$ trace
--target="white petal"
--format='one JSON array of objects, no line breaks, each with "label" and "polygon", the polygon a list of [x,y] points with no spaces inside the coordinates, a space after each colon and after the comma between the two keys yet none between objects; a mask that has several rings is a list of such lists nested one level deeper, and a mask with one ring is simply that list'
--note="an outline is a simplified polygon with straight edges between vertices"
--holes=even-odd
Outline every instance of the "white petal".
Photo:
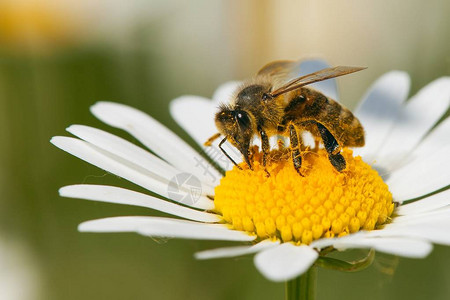
[{"label": "white petal", "polygon": [[400,215],[409,215],[421,213],[434,210],[445,206],[450,205],[450,188],[448,190],[435,194],[420,200],[415,201],[415,202],[402,205],[397,208],[396,213]]},{"label": "white petal", "polygon": [[218,222],[222,219],[218,215],[210,213],[195,210],[154,197],[133,191],[113,186],[91,185],[83,184],[81,185],[73,185],[64,187],[59,190],[60,195],[64,197],[77,198],[96,201],[121,204],[131,205],[149,208],[164,212],[173,215],[192,220],[202,222]]},{"label": "white petal", "polygon": [[435,241],[432,239],[428,239],[419,234],[412,234],[406,230],[401,231],[390,227],[394,224],[388,224],[384,229],[369,231],[362,231],[339,238],[324,238],[312,242],[310,246],[316,249],[322,249],[331,246],[342,251],[354,248],[372,248],[378,251],[408,257],[421,258],[429,254],[432,249],[432,244],[428,241]]},{"label": "white petal", "polygon": [[[83,140],[100,148],[125,160],[144,168],[148,171],[164,178],[169,182],[174,177],[181,172],[171,165],[145,150],[119,137],[98,129],[82,125],[73,125],[65,129],[69,132]],[[207,191],[212,195],[213,191]]]},{"label": "white petal", "polygon": [[[297,77],[309,74],[330,67],[326,61],[318,59],[314,59],[312,60],[306,60],[301,62],[299,68],[299,72],[295,75]],[[336,79],[334,78],[308,85],[319,91],[325,95],[333,99],[338,101],[339,97],[337,87]]]},{"label": "white petal", "polygon": [[218,103],[228,103],[232,100],[231,98],[236,91],[238,87],[243,83],[239,81],[229,81],[219,86],[214,93],[212,98],[214,105],[217,108]]},{"label": "white petal", "polygon": [[418,224],[411,223],[405,224],[391,224],[380,230],[373,231],[369,232],[369,236],[384,237],[393,237],[395,238],[400,237],[419,240],[424,241],[450,246],[450,235],[448,234],[448,230],[449,222],[441,224],[430,224],[426,223]]},{"label": "white petal", "polygon": [[393,220],[392,224],[400,225],[415,224],[428,224],[432,225],[436,224],[440,226],[440,225],[450,223],[450,206],[446,206],[441,208],[430,211],[426,211],[421,213],[404,215],[396,216]]},{"label": "white petal", "polygon": [[341,250],[355,248],[372,248],[378,251],[395,255],[413,258],[422,258],[427,256],[432,251],[432,244],[424,240],[404,237],[369,237],[365,238],[353,239],[347,242],[343,239],[338,240],[334,245],[335,248]]},{"label": "white petal", "polygon": [[444,77],[436,80],[429,84],[418,92],[414,97],[409,100],[404,108],[399,115],[389,136],[384,143],[376,158],[377,161],[383,161],[383,165],[390,166],[391,170],[399,164],[393,164],[400,161],[416,147],[424,136],[448,109],[450,102],[450,77]]},{"label": "white petal", "polygon": [[[431,238],[427,238],[422,234],[415,233],[411,234],[415,231],[408,230],[409,224],[398,229],[400,226],[393,227],[394,224],[388,224],[384,229],[369,231],[362,231],[339,238],[325,238],[312,242],[310,246],[317,249],[322,249],[331,246],[339,250],[345,250],[355,248],[372,248],[378,251],[408,257],[421,258],[429,254],[432,249],[430,241],[432,242],[436,241],[435,237],[438,236],[440,241],[442,241],[441,235],[437,234]],[[426,230],[422,230],[422,232],[426,232]]]},{"label": "white petal", "polygon": [[170,130],[148,115],[140,111],[125,105],[108,102],[99,102],[91,107],[91,111],[97,118],[110,125],[125,130],[131,134],[152,151],[180,170],[193,174],[202,181],[211,182],[211,173],[214,178],[221,178],[220,173],[210,166],[207,174],[202,166],[199,162],[205,163],[209,165],[200,155],[185,142]]},{"label": "white petal", "polygon": [[414,159],[422,157],[426,155],[432,155],[439,149],[450,146],[450,118],[448,118],[443,121],[435,128],[431,132],[430,134],[426,136],[424,140],[419,144],[417,148],[416,147],[411,155]]},{"label": "white petal", "polygon": [[355,233],[347,235],[343,237],[327,238],[323,238],[313,241],[310,245],[312,248],[320,250],[334,245],[337,241],[339,241],[343,239],[346,241],[351,241],[351,240],[366,236],[364,231],[360,231]]},{"label": "white petal", "polygon": [[79,231],[86,232],[136,232],[143,235],[154,237],[177,238],[192,239],[215,240],[242,241],[250,241],[255,239],[255,236],[251,236],[243,232],[231,230],[220,224],[206,224],[189,221],[166,218],[152,217],[128,216],[126,217],[117,217],[94,220],[85,222],[79,225]]},{"label": "white petal", "polygon": [[230,257],[234,257],[256,253],[278,245],[279,245],[279,241],[264,240],[254,245],[243,246],[229,247],[213,249],[199,252],[195,253],[195,258],[200,260],[221,258]]},{"label": "white petal", "polygon": [[387,178],[386,182],[396,201],[403,201],[416,198],[433,192],[445,187],[449,184],[450,172],[450,166],[449,147],[438,149],[433,155],[428,155],[422,159],[417,159],[405,166],[396,170]]},{"label": "white petal", "polygon": [[378,151],[387,137],[401,108],[402,103],[404,102],[408,95],[410,84],[410,79],[407,73],[399,71],[392,71],[380,77],[370,88],[356,110],[355,114],[361,122],[366,132],[365,141],[365,147],[354,149],[354,155],[362,155],[366,162],[373,163],[375,153]]},{"label": "white petal", "polygon": [[290,243],[284,243],[279,246],[260,252],[255,256],[254,261],[257,268],[267,279],[274,281],[286,281],[295,278],[308,270],[313,265],[319,254],[309,246],[296,246]]},{"label": "white petal", "polygon": [[316,240],[311,243],[310,246],[311,247],[319,250],[332,246],[337,238],[323,238]]},{"label": "white petal", "polygon": [[[174,198],[173,194],[169,194],[169,183],[165,182],[164,178],[157,176],[141,167],[124,160],[120,159],[116,156],[89,143],[74,138],[64,137],[52,137],[51,142],[57,147],[75,156],[109,172],[126,179],[149,190],[165,197],[168,197],[175,201],[177,200],[182,201],[186,199],[181,199]],[[212,209],[214,206],[213,202],[204,196],[200,195],[197,201],[185,202],[186,205],[203,209]],[[183,192],[192,193],[189,189],[189,191],[181,185]]]},{"label": "white petal", "polygon": [[203,146],[203,144],[206,140],[217,132],[214,120],[215,113],[217,109],[211,100],[205,98],[193,96],[182,96],[173,100],[170,104],[170,111],[172,116],[177,122],[199,145]]}]

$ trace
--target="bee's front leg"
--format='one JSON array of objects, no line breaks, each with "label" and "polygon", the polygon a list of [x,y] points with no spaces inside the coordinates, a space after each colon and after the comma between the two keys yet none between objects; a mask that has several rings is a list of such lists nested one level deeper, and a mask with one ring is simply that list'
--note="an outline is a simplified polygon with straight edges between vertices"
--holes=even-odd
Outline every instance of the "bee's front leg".
[{"label": "bee's front leg", "polygon": [[325,148],[328,153],[329,160],[336,170],[340,172],[346,168],[346,163],[345,159],[340,152],[341,148],[334,136],[332,135],[326,127],[319,123],[317,123],[317,126],[323,141]]},{"label": "bee's front leg", "polygon": [[300,152],[301,146],[301,140],[300,140],[296,129],[294,125],[290,124],[289,126],[290,144],[292,158],[295,170],[296,170],[299,175],[304,176],[300,171],[301,166],[302,162],[301,151]]},{"label": "bee's front leg", "polygon": [[204,142],[204,146],[208,146],[207,147],[211,146],[214,141],[222,135],[219,133],[217,133],[215,134],[208,139],[208,140]]},{"label": "bee's front leg", "polygon": [[259,126],[258,125],[258,130],[260,135],[261,141],[261,146],[263,154],[263,163],[264,169],[266,173],[267,177],[270,177],[270,173],[268,172],[266,168],[267,160],[267,156],[270,149],[269,140],[267,135],[265,131]]}]

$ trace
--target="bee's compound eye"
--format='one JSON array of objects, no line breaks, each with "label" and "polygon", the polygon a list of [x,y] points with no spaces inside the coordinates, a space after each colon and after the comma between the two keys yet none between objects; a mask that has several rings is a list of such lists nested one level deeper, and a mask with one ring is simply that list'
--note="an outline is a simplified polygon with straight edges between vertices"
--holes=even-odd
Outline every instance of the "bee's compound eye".
[{"label": "bee's compound eye", "polygon": [[243,111],[239,110],[235,112],[235,118],[239,125],[242,127],[246,128],[250,126],[250,119],[248,115],[245,111]]}]

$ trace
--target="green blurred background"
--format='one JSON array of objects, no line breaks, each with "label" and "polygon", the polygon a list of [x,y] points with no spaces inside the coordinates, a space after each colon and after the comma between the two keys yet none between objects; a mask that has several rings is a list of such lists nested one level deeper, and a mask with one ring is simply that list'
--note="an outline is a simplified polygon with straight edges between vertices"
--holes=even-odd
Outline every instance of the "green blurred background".
[{"label": "green blurred background", "polygon": [[[408,71],[412,78],[412,93],[437,77],[450,74],[450,2],[443,0],[383,1],[229,1],[81,0],[0,0],[0,299],[283,299],[284,285],[267,281],[254,269],[252,257],[195,262],[192,254],[196,251],[229,244],[225,243],[182,240],[154,240],[133,234],[80,234],[76,227],[82,221],[109,216],[158,214],[144,209],[72,199],[59,198],[57,191],[60,186],[78,183],[114,184],[135,189],[134,185],[74,158],[50,145],[49,140],[53,135],[66,135],[64,128],[71,124],[87,124],[127,137],[124,133],[107,127],[90,114],[89,107],[99,100],[117,101],[136,107],[152,115],[191,143],[189,137],[178,127],[168,113],[169,100],[183,94],[194,94],[210,97],[217,86],[224,81],[249,77],[262,65],[274,59],[297,59],[303,57],[323,57],[335,65],[364,65],[370,69],[350,78],[339,80],[343,103],[353,109],[373,80],[393,68]],[[319,270],[318,299],[448,299],[450,295],[450,248],[437,246],[428,259],[416,260],[379,255],[371,269],[352,274]]]}]

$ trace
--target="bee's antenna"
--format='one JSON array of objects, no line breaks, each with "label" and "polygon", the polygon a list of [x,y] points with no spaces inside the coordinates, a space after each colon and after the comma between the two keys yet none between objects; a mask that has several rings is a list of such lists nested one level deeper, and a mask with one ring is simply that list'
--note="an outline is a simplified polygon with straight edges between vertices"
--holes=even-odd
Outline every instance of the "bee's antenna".
[{"label": "bee's antenna", "polygon": [[229,155],[222,147],[223,143],[227,140],[227,137],[223,138],[225,139],[222,139],[218,146],[219,146],[220,149],[227,158],[237,167],[241,170],[243,169],[229,156]]}]

